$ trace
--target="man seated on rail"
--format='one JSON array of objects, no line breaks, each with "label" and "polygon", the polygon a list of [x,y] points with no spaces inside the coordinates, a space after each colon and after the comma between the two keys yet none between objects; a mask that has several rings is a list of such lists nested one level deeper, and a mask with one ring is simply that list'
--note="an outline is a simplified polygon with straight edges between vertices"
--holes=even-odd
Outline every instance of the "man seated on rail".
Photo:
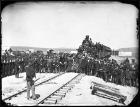
[{"label": "man seated on rail", "polygon": [[33,62],[31,61],[29,61],[28,65],[25,67],[26,73],[27,89],[27,99],[31,98],[30,97],[30,90],[32,90],[32,97],[35,101],[36,98],[35,93],[35,89],[34,82],[33,78],[36,77],[35,70],[33,68]]}]

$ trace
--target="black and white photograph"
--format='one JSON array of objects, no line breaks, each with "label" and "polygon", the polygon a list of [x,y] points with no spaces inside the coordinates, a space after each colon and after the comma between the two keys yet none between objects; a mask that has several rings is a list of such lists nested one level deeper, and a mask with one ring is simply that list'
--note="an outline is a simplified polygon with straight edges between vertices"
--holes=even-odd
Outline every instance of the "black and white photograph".
[{"label": "black and white photograph", "polygon": [[115,106],[113,105],[122,106],[127,106],[131,104],[138,94],[139,81],[138,74],[139,76],[138,59],[139,56],[138,51],[139,46],[138,44],[139,40],[138,31],[138,8],[134,5],[120,2],[94,1],[82,1],[84,2],[76,1],[67,2],[65,1],[59,1],[37,2],[33,1],[29,2],[21,1],[23,2],[14,2],[4,7],[1,12],[1,79],[1,91],[2,101],[9,106]]}]

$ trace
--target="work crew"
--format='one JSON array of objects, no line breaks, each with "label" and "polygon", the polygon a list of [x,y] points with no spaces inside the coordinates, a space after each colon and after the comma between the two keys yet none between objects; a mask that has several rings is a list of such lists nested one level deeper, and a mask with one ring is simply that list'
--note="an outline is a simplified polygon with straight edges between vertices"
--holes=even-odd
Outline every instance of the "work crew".
[{"label": "work crew", "polygon": [[[76,71],[72,69],[74,69],[77,67],[74,65],[78,65],[78,71],[87,75],[92,75],[97,76],[101,78],[106,81],[111,82],[118,84],[125,85],[134,86],[138,86],[138,70],[137,65],[133,59],[132,64],[130,64],[128,58],[121,64],[117,64],[116,60],[109,60],[108,58],[104,58],[100,57],[103,55],[98,55],[102,50],[102,53],[105,47],[102,44],[98,43],[92,45],[91,40],[87,35],[85,42],[84,40],[81,50],[80,48],[78,52],[82,52],[74,56],[73,54],[64,54],[66,53],[59,54],[55,54],[51,53],[50,55],[36,54],[28,54],[24,56],[25,57],[25,63],[23,61],[17,61],[15,62],[11,59],[12,57],[6,54],[6,55],[2,57],[4,60],[2,64],[2,77],[3,77],[14,74],[18,79],[19,75],[20,67],[23,73],[25,71],[24,69],[25,65],[28,61],[26,61],[26,57],[30,56],[35,62],[34,65],[33,65],[36,72],[49,72],[61,72],[67,70],[65,69],[70,69],[66,71],[68,71],[72,70],[75,72]],[[17,58],[20,57],[21,60],[24,57],[22,56],[17,56]],[[95,53],[90,53],[90,49],[94,52]],[[13,71],[13,66],[15,70]],[[71,64],[71,60],[73,60],[72,62]],[[45,70],[41,70],[44,69],[45,67]],[[82,56],[83,58],[80,57]],[[85,48],[86,46],[86,50]]]}]

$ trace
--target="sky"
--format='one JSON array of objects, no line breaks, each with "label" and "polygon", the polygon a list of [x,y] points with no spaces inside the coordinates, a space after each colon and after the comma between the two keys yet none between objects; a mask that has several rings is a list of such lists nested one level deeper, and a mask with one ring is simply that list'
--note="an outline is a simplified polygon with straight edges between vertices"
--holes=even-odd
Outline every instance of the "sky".
[{"label": "sky", "polygon": [[112,49],[116,49],[128,47],[137,47],[137,43],[138,41],[136,37],[137,32],[136,31],[136,20],[138,12],[137,8],[129,4],[125,4],[117,2],[88,2],[84,3],[76,2],[36,2],[38,3],[32,2],[17,3],[9,5],[3,10],[1,15],[2,19],[2,46],[28,46],[46,48],[78,48],[81,44],[86,35],[89,35],[94,43],[99,42],[105,45],[110,47]]}]

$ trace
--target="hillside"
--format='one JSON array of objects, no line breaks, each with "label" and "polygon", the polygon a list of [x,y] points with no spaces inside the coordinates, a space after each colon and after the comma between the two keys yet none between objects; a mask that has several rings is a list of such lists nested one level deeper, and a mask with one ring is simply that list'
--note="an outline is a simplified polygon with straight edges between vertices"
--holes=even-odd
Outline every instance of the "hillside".
[{"label": "hillside", "polygon": [[34,49],[34,51],[40,50],[44,52],[45,52],[51,49],[55,51],[53,52],[59,52],[57,51],[62,52],[68,52],[68,53],[72,51],[76,51],[76,49],[68,48],[44,48],[34,47],[20,46],[11,46],[10,48],[15,51],[25,51],[30,49]]}]

